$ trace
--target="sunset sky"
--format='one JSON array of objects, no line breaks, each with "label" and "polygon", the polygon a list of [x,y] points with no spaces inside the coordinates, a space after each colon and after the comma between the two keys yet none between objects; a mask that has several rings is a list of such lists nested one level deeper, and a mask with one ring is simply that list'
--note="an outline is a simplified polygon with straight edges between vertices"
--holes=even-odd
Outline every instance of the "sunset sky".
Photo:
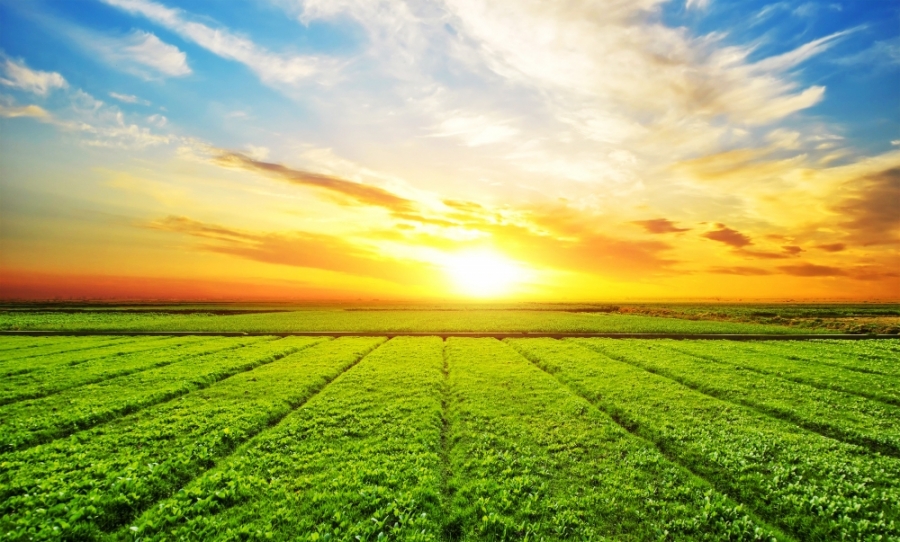
[{"label": "sunset sky", "polygon": [[414,2],[367,0],[0,0],[0,299],[60,298],[293,300],[312,299],[488,299],[580,301],[619,299],[900,299],[900,1],[871,0],[801,2],[612,0],[585,1],[457,0]]}]

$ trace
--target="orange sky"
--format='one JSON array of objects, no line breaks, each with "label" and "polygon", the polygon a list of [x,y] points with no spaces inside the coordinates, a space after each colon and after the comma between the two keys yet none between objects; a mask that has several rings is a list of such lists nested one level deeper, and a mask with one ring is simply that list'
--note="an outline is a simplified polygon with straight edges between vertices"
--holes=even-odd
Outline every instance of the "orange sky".
[{"label": "orange sky", "polygon": [[[248,13],[246,26],[231,12],[201,14],[146,0],[102,0],[93,30],[75,12],[33,13],[8,7],[0,22],[0,191],[0,299],[171,299],[175,300],[478,299],[569,301],[640,299],[900,299],[900,140],[860,134],[853,115],[899,124],[897,104],[868,104],[863,112],[842,112],[830,90],[846,83],[828,78],[856,49],[877,48],[881,37],[839,21],[775,46],[748,34],[758,26],[721,19],[715,2],[665,3],[608,1],[602,9],[573,4],[567,10],[516,2],[387,3],[391,8],[372,13],[369,2],[298,2],[299,7]],[[859,69],[874,73],[868,84],[896,82],[900,61],[877,57]],[[42,30],[28,43],[11,30],[16,17]],[[786,24],[786,20],[758,22],[771,33]],[[721,25],[720,33],[700,29],[703,20]],[[121,55],[102,47],[124,39]],[[205,31],[218,30],[221,42],[207,41]]]}]

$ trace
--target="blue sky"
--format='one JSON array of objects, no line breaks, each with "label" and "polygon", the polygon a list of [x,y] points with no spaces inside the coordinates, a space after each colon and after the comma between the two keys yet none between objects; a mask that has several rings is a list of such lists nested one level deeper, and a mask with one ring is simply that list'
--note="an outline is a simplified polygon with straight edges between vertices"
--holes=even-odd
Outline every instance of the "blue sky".
[{"label": "blue sky", "polygon": [[[518,278],[503,293],[536,298],[634,296],[697,295],[713,280],[718,296],[744,289],[760,298],[798,290],[808,297],[898,295],[898,219],[880,203],[896,194],[900,142],[900,3],[880,0],[820,2],[610,0],[546,3],[457,0],[414,2],[363,0],[134,0],[0,1],[0,166],[4,172],[1,267],[20,273],[103,275],[290,285],[297,292],[428,296],[433,291],[454,292],[452,271],[466,254],[490,255]],[[275,257],[272,243],[349,243],[321,258]],[[370,259],[387,270],[361,274]]]}]

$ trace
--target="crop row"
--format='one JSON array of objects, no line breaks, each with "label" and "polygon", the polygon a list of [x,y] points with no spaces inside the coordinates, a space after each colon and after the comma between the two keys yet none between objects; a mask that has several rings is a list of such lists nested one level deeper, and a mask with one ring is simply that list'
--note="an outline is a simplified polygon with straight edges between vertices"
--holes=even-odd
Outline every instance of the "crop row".
[{"label": "crop row", "polygon": [[221,338],[218,342],[231,349],[190,358],[162,367],[74,388],[49,396],[0,406],[0,453],[58,438],[206,386],[234,374],[275,360],[313,342],[315,338],[295,337],[277,340],[273,337],[255,337],[251,338]]},{"label": "crop row", "polygon": [[65,343],[71,343],[71,337],[61,336],[63,337],[45,336],[32,337],[24,336],[4,336],[0,338],[0,352],[8,355],[13,353],[13,351],[21,351],[23,352],[27,349],[42,346],[50,346]]},{"label": "crop row", "polygon": [[[770,374],[762,374],[736,366],[674,351],[669,347],[674,341],[642,340],[571,339],[575,343],[590,348],[614,359],[635,365],[651,372],[665,376],[698,391],[735,403],[742,404],[790,421],[808,429],[848,442],[865,446],[890,455],[900,456],[900,408],[857,396],[783,379]],[[717,343],[707,343],[711,351],[717,348]]]},{"label": "crop row", "polygon": [[653,540],[676,539],[715,540],[749,540],[772,539],[773,532],[753,519],[747,511],[662,456],[653,446],[632,436],[604,414],[504,344],[492,339],[450,339],[447,346],[450,389],[449,408],[453,505],[452,531],[476,540]]},{"label": "crop row", "polygon": [[58,341],[48,344],[43,344],[30,348],[13,350],[5,352],[0,357],[0,371],[5,375],[15,371],[7,368],[15,366],[14,362],[20,360],[27,366],[31,363],[38,363],[46,356],[53,356],[66,353],[94,350],[100,351],[104,349],[133,342],[137,339],[126,337],[94,336],[87,337],[66,337],[66,341]]},{"label": "crop row", "polygon": [[184,358],[214,352],[223,348],[217,340],[199,337],[176,337],[163,340],[139,341],[120,346],[99,357],[84,359],[83,355],[73,361],[70,353],[41,359],[42,366],[29,371],[7,376],[0,383],[0,405],[45,396],[67,389],[169,364]]},{"label": "crop row", "polygon": [[[900,461],[846,442],[894,453],[898,442],[897,407],[778,376],[772,368],[745,370],[760,354],[746,348],[752,360],[729,364],[715,348],[731,344],[703,342],[528,339],[524,340],[397,338],[382,345],[384,338],[265,338],[201,339],[174,349],[177,339],[161,339],[163,349],[93,360],[33,373],[36,383],[106,377],[102,382],[70,388],[50,396],[0,407],[0,508],[0,538],[12,540],[104,539],[153,540],[261,539],[302,540],[570,540],[574,539],[811,540],[900,538]],[[885,376],[768,355],[769,359],[791,368],[870,378]],[[142,356],[172,361],[161,367],[140,366]],[[705,346],[706,358],[672,349]],[[843,443],[800,429],[797,424],[847,441]]]},{"label": "crop row", "polygon": [[27,450],[7,455],[0,465],[1,509],[0,532],[11,533],[11,538],[42,540],[61,538],[86,540],[100,538],[103,534],[121,528],[156,501],[173,494],[188,481],[210,468],[240,445],[261,431],[275,424],[386,339],[380,338],[344,338],[318,344],[251,371],[240,373],[204,389],[84,432]]},{"label": "crop row", "polygon": [[0,329],[14,327],[21,329],[119,331],[230,331],[274,333],[295,331],[400,333],[404,332],[491,331],[604,332],[710,333],[798,333],[787,326],[702,320],[694,320],[613,313],[580,313],[560,311],[488,310],[445,311],[437,310],[379,310],[373,311],[303,310],[299,311],[227,315],[195,314],[125,314],[113,312],[102,314],[0,313]]},{"label": "crop row", "polygon": [[238,450],[234,455],[140,517],[121,537],[142,540],[202,540],[223,539],[246,540],[437,540],[441,525],[442,342],[437,338],[408,338],[395,338],[374,352],[273,428]]},{"label": "crop row", "polygon": [[900,377],[900,357],[897,352],[880,347],[889,341],[779,341],[777,342],[757,342],[745,343],[746,347],[752,350],[780,356],[799,361],[827,364],[861,372],[876,373]]},{"label": "crop row", "polygon": [[589,350],[569,341],[531,340],[509,340],[511,345],[614,417],[619,423],[652,442],[670,456],[712,482],[716,486],[802,540],[876,539],[880,537],[900,537],[900,463],[895,459],[869,453],[864,449],[799,429],[794,425],[695,391],[669,379]]},{"label": "crop row", "polygon": [[737,343],[725,341],[673,341],[668,344],[671,349],[758,372],[773,375],[825,389],[830,389],[857,395],[900,406],[900,377],[886,375],[857,372],[821,363],[807,362],[788,358],[790,350],[783,350],[780,355],[772,352],[762,352]]},{"label": "crop row", "polygon": [[[47,353],[39,356],[27,357],[7,361],[0,366],[0,375],[6,378],[29,374],[41,373],[34,378],[40,378],[66,366],[73,366],[93,360],[147,351],[171,343],[183,344],[178,337],[146,337],[137,339],[123,339],[102,343],[91,347],[57,353]],[[199,337],[182,337],[189,342],[199,340]]]}]

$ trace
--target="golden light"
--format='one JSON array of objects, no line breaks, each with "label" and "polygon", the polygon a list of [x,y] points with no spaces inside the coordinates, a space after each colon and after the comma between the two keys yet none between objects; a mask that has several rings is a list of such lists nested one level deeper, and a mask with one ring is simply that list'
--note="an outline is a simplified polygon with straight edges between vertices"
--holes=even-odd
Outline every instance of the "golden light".
[{"label": "golden light", "polygon": [[445,269],[459,293],[474,297],[496,297],[510,293],[518,283],[524,279],[525,272],[517,263],[491,250],[483,249],[463,252],[451,255],[446,260],[444,264]]}]

